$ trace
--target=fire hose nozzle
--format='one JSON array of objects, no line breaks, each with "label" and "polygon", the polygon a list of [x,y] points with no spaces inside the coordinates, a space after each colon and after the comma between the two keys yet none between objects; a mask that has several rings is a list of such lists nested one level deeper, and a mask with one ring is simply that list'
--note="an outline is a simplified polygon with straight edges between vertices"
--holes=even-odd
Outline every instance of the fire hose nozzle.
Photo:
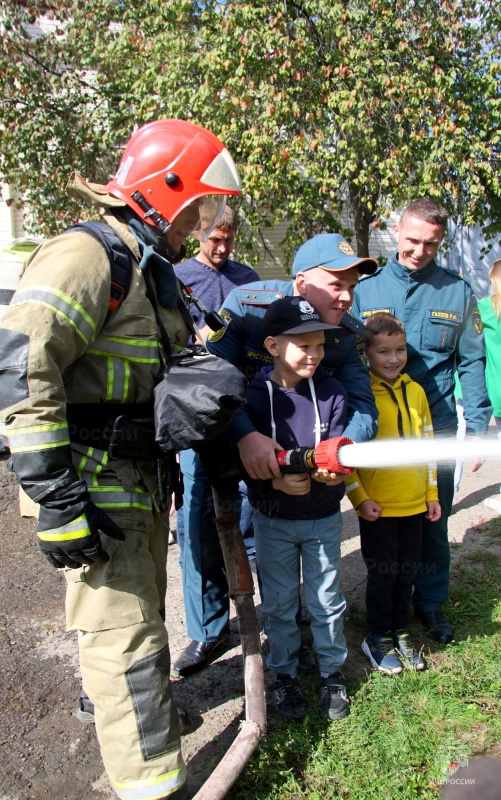
[{"label": "fire hose nozzle", "polygon": [[353,473],[353,468],[343,466],[339,460],[339,452],[340,448],[346,445],[352,445],[354,442],[347,437],[337,437],[320,442],[314,451],[314,456],[315,464],[318,469],[326,469],[330,472],[347,475]]},{"label": "fire hose nozzle", "polygon": [[339,449],[346,445],[354,444],[348,437],[336,437],[322,442],[314,449],[306,447],[302,447],[287,451],[281,451],[277,453],[277,461],[283,473],[296,473],[313,472],[317,469],[327,469],[329,472],[346,475],[353,473],[353,468],[343,466],[339,460]]}]

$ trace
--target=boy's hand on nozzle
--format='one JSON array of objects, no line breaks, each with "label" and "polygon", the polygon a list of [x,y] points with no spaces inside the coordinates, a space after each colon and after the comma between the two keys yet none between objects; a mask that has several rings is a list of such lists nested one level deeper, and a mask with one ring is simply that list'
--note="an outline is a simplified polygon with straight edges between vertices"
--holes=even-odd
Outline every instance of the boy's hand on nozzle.
[{"label": "boy's hand on nozzle", "polygon": [[319,482],[329,486],[336,486],[344,481],[346,476],[332,472],[325,468],[321,468],[312,473],[311,477]]},{"label": "boy's hand on nozzle", "polygon": [[278,479],[272,479],[272,485],[273,489],[281,491],[289,495],[302,496],[309,494],[311,490],[311,480],[308,474],[302,474],[292,473],[283,475]]},{"label": "boy's hand on nozzle", "polygon": [[239,454],[244,468],[250,477],[256,480],[280,479],[282,474],[276,459],[276,452],[283,449],[276,441],[254,430],[240,439],[238,443]]},{"label": "boy's hand on nozzle", "polygon": [[426,503],[428,510],[426,514],[425,513],[425,518],[430,521],[434,522],[438,521],[441,517],[441,509],[440,505],[438,501],[429,501]]},{"label": "boy's hand on nozzle", "polygon": [[380,516],[382,509],[376,502],[370,499],[361,502],[357,508],[357,510],[362,518],[368,521],[376,521]]}]

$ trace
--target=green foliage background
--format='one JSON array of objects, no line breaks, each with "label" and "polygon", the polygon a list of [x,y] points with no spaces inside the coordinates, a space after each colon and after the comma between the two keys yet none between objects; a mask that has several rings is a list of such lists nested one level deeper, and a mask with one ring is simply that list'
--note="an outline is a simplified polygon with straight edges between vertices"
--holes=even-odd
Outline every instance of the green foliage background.
[{"label": "green foliage background", "polygon": [[[0,3],[1,20],[0,179],[16,188],[27,212],[27,228],[47,235],[65,227],[82,212],[65,198],[64,188],[70,172],[77,167],[87,178],[105,182],[115,171],[121,150],[134,127],[160,117],[182,117],[208,127],[221,137],[238,163],[244,186],[241,214],[249,223],[242,244],[249,255],[255,245],[257,227],[289,220],[286,253],[319,230],[339,231],[342,209],[349,204],[359,254],[367,254],[370,225],[378,226],[380,216],[420,195],[436,196],[464,224],[480,224],[489,236],[501,231],[501,196],[499,163],[501,100],[501,17],[499,0],[326,0],[193,2],[189,0],[122,2],[115,0],[55,0],[51,3],[29,0],[24,6],[9,0]],[[27,25],[36,25],[41,14],[51,19],[51,31],[34,39],[27,34]]]}]

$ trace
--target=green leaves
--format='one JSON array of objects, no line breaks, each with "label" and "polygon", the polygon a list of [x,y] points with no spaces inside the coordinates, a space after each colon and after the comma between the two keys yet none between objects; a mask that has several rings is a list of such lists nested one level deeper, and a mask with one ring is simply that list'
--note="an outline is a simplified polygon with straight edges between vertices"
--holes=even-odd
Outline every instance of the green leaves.
[{"label": "green leaves", "polygon": [[225,0],[118,3],[114,0],[84,0],[51,4],[50,25],[45,35],[27,39],[42,12],[42,0],[33,0],[25,9],[18,4],[0,2],[5,31],[0,46],[0,67],[2,75],[0,178],[18,188],[30,215],[30,229],[51,233],[65,226],[78,211],[64,197],[64,184],[70,169],[79,168],[88,178],[104,182],[115,170],[120,151],[135,126],[159,117],[184,117],[209,128],[221,137],[240,166],[244,191],[239,213],[249,222],[243,250],[250,254],[257,241],[257,226],[287,218],[286,254],[315,231],[338,228],[342,210],[349,205],[356,223],[357,247],[366,253],[371,221],[419,195],[439,196],[455,216],[482,225],[489,234],[501,229],[499,186],[501,16],[496,4],[478,4],[473,0],[434,0],[416,5],[402,0],[300,0],[292,4]]}]

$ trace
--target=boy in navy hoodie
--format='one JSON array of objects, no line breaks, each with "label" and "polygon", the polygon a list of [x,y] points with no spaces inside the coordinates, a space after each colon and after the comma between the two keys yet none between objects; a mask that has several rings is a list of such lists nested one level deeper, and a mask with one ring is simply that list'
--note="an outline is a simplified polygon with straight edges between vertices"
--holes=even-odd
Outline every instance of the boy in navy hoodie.
[{"label": "boy in navy hoodie", "polygon": [[[303,719],[307,712],[307,704],[296,678],[301,637],[296,618],[299,602],[301,562],[306,605],[312,617],[311,628],[321,674],[320,714],[332,720],[340,719],[350,712],[345,682],[340,671],[348,654],[343,629],[344,598],[339,589],[341,525],[340,502],[344,492],[341,477],[320,469],[310,476],[305,474],[287,474],[278,479],[259,481],[248,478],[249,500],[253,508],[257,565],[262,584],[261,591],[270,649],[267,661],[276,678],[269,691],[280,715],[289,719]],[[343,387],[319,365],[323,357],[324,331],[334,326],[321,322],[320,314],[300,295],[275,300],[268,308],[264,320],[265,347],[273,358],[273,366],[264,366],[247,389],[247,413],[258,431],[276,440],[286,450],[301,446],[315,447],[322,440],[341,435],[345,427],[347,395]]]}]

